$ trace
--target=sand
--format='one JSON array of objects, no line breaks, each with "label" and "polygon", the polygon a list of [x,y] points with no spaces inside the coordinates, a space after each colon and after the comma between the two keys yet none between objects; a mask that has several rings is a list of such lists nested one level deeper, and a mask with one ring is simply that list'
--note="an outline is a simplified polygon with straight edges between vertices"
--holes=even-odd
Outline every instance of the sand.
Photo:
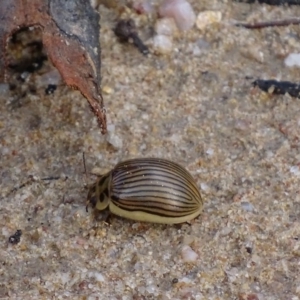
[{"label": "sand", "polygon": [[[300,299],[299,257],[300,253],[300,159],[299,148],[300,100],[287,95],[272,96],[252,87],[251,82],[258,78],[297,81],[300,77],[300,68],[287,68],[283,62],[287,54],[300,51],[299,25],[252,30],[232,26],[232,20],[251,21],[279,19],[300,15],[300,7],[273,7],[256,4],[250,5],[227,1],[195,1],[190,2],[197,14],[203,10],[216,10],[222,12],[222,21],[201,31],[195,27],[174,37],[174,49],[170,54],[144,56],[131,45],[119,43],[112,31],[117,19],[114,10],[101,6],[102,86],[108,121],[108,136],[102,136],[86,100],[79,92],[61,84],[52,95],[46,95],[43,87],[32,93],[28,90],[28,81],[19,86],[27,92],[20,98],[6,90],[0,96],[0,197],[0,299],[189,299],[237,299],[241,300]],[[85,207],[87,193],[86,184],[95,181],[92,171],[106,173],[119,161],[135,157],[162,157],[176,161],[186,167],[195,178],[205,202],[203,213],[190,224],[174,225],[162,225],[135,222],[113,216],[108,224],[97,220],[91,208],[87,214]],[[143,40],[148,40],[154,20],[131,12]],[[18,244],[9,244],[9,239],[18,229],[23,231]],[[187,245],[194,258],[188,263],[183,252]],[[84,175],[82,155],[84,151],[89,176]],[[34,176],[34,181],[10,193],[12,189],[30,180],[30,175]],[[61,176],[58,180],[40,181],[40,177]]]}]

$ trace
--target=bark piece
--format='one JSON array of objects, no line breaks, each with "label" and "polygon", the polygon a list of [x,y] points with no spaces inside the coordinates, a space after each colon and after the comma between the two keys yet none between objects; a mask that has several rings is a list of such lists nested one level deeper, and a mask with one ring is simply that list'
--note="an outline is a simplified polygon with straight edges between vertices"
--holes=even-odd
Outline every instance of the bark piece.
[{"label": "bark piece", "polygon": [[105,112],[103,108],[103,100],[100,89],[100,64],[101,66],[99,36],[100,34],[99,15],[91,6],[89,1],[83,0],[0,0],[0,81],[7,81],[6,70],[8,63],[6,49],[8,39],[15,32],[24,27],[37,26],[41,28],[43,45],[47,54],[54,66],[58,69],[67,85],[77,88],[87,99],[97,119],[103,133],[106,133],[106,121]]}]

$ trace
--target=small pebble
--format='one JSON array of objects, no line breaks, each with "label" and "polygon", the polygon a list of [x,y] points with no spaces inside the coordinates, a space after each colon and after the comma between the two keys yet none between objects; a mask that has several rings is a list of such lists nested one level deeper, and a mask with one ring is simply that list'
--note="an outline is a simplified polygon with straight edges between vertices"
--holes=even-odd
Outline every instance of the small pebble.
[{"label": "small pebble", "polygon": [[298,166],[294,166],[290,167],[290,172],[295,175],[297,176],[300,175],[300,171]]},{"label": "small pebble", "polygon": [[239,269],[235,267],[232,268],[228,270],[225,270],[225,272],[229,281],[229,282],[233,283],[234,282],[238,279],[240,274],[239,273]]},{"label": "small pebble", "polygon": [[241,49],[241,54],[245,57],[249,59],[254,60],[260,63],[263,63],[264,61],[264,54],[262,50],[256,45],[249,45]]},{"label": "small pebble", "polygon": [[183,283],[189,284],[193,281],[189,278],[187,277],[183,277],[179,279],[178,282]]},{"label": "small pebble", "polygon": [[188,1],[184,0],[165,0],[159,8],[159,13],[161,17],[173,18],[174,19],[177,26],[180,30],[185,31],[190,29],[193,27],[196,20],[196,16],[192,7]]},{"label": "small pebble", "polygon": [[219,11],[203,11],[198,14],[196,21],[196,25],[198,29],[203,30],[207,27],[214,23],[220,23],[222,18],[222,13]]},{"label": "small pebble", "polygon": [[98,0],[90,0],[90,2],[91,6],[95,9],[97,9],[99,5]]},{"label": "small pebble", "polygon": [[107,127],[107,131],[110,132],[114,132],[115,130],[115,125],[113,124],[108,124]]},{"label": "small pebble", "polygon": [[228,236],[232,231],[232,229],[231,228],[226,226],[227,227],[222,228],[220,232],[220,236]]},{"label": "small pebble", "polygon": [[9,90],[10,90],[9,85],[10,84],[4,83],[0,83],[0,92],[1,96],[5,96],[3,95],[8,94]]},{"label": "small pebble", "polygon": [[190,246],[186,245],[182,247],[181,253],[183,261],[187,263],[194,262],[197,260],[198,256],[196,252],[192,250],[192,248]]},{"label": "small pebble", "polygon": [[173,36],[177,30],[177,28],[175,22],[173,18],[161,18],[163,19],[158,19],[155,25],[155,30],[158,35],[160,35]]},{"label": "small pebble", "polygon": [[241,206],[245,211],[249,212],[253,212],[254,210],[254,208],[252,204],[248,202],[241,202]]},{"label": "small pebble", "polygon": [[108,95],[113,93],[113,89],[110,87],[106,85],[102,87],[102,91],[103,93]]},{"label": "small pebble", "polygon": [[300,53],[291,53],[285,58],[284,63],[287,67],[294,67],[292,66],[300,67]]},{"label": "small pebble", "polygon": [[149,14],[154,13],[154,8],[152,2],[148,0],[135,0],[133,3],[133,9],[139,14]]},{"label": "small pebble", "polygon": [[123,140],[119,136],[114,133],[112,133],[108,132],[107,137],[107,139],[106,139],[108,143],[112,145],[115,149],[121,149],[123,145]]},{"label": "small pebble", "polygon": [[241,131],[245,131],[245,130],[249,129],[249,122],[243,119],[237,119],[234,124],[234,128],[237,130]]},{"label": "small pebble", "polygon": [[159,54],[166,54],[170,53],[173,49],[173,43],[171,38],[167,36],[163,35],[155,35],[153,39],[153,47],[155,52]]},{"label": "small pebble", "polygon": [[96,272],[95,271],[94,276],[96,280],[96,281],[100,282],[104,282],[105,280],[105,278],[102,273]]},{"label": "small pebble", "polygon": [[157,291],[157,286],[152,284],[153,285],[149,285],[146,287],[146,291],[150,294],[151,294],[151,295],[156,293]]}]

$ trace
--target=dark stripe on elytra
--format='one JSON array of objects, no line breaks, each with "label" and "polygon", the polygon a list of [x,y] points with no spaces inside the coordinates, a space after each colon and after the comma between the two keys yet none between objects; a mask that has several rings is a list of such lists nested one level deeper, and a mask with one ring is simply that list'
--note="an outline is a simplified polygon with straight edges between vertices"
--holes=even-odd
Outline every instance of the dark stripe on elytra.
[{"label": "dark stripe on elytra", "polygon": [[181,176],[180,174],[176,173],[171,170],[160,169],[146,168],[148,169],[139,170],[133,173],[126,173],[118,172],[118,174],[114,174],[113,178],[116,183],[120,180],[126,180],[139,178],[146,177],[157,177],[161,176],[162,177],[166,177],[172,180],[175,180],[180,182],[183,184],[190,183],[190,184],[195,186],[195,182],[193,178],[191,177]]},{"label": "dark stripe on elytra", "polygon": [[[111,200],[117,204],[121,202],[123,202],[136,201],[138,201],[133,198],[127,198],[125,199],[117,197],[119,196],[113,195],[111,196]],[[168,205],[176,206],[176,205],[168,203],[164,201],[158,201],[152,200],[152,202],[160,203]],[[139,199],[139,202],[142,206],[143,204],[144,203],[149,203],[149,201],[140,201]],[[178,205],[178,207],[182,207],[180,206]],[[189,204],[192,202],[187,203]],[[162,198],[157,198],[160,199]],[[169,198],[164,198],[167,199]],[[174,201],[176,201],[175,199]],[[182,203],[181,201],[180,203]]]},{"label": "dark stripe on elytra", "polygon": [[142,198],[152,197],[160,199],[164,199],[164,201],[173,200],[171,201],[176,201],[187,204],[192,203],[197,203],[201,202],[201,198],[198,198],[201,196],[193,197],[189,197],[183,193],[179,194],[177,193],[173,193],[156,190],[155,193],[152,189],[148,190],[139,190],[133,191],[115,190],[114,188],[113,193],[114,195],[119,198],[126,199],[131,198],[129,197],[136,198],[138,202]]},{"label": "dark stripe on elytra", "polygon": [[175,170],[185,177],[187,176],[190,179],[194,180],[192,176],[185,168],[178,164],[167,160],[161,159],[136,159],[134,160],[121,163],[116,166],[115,169],[123,169],[127,171],[134,171],[140,169],[144,169],[144,167],[154,167],[154,166],[158,167],[162,169],[171,169]]},{"label": "dark stripe on elytra", "polygon": [[[190,201],[186,202],[187,201],[181,201],[177,198],[178,199],[171,199],[167,197],[162,197],[150,195],[143,195],[139,196],[135,195],[130,195],[130,198],[129,196],[124,198],[122,194],[122,198],[119,197],[115,195],[114,194],[111,198],[113,202],[118,203],[123,202],[127,202],[130,206],[130,202],[131,203],[139,204],[144,206],[151,202],[159,203],[161,205],[168,205],[180,207],[198,207],[199,202],[194,202]],[[177,203],[178,205],[175,204]]]},{"label": "dark stripe on elytra", "polygon": [[142,203],[135,204],[137,203],[129,201],[125,200],[127,201],[119,201],[115,203],[117,206],[122,207],[128,207],[129,211],[131,209],[135,209],[135,210],[140,208],[152,210],[154,209],[158,209],[167,211],[182,212],[189,212],[197,210],[199,206],[190,207],[185,209],[181,206],[165,203],[163,205],[159,202],[151,200],[150,200],[145,203],[147,205],[143,205]]},{"label": "dark stripe on elytra", "polygon": [[160,179],[163,181],[166,179],[176,182],[176,181],[181,183],[185,185],[190,182],[184,178],[177,176],[173,173],[161,172],[155,172],[147,171],[149,172],[144,172],[140,174],[126,174],[123,176],[117,176],[113,178],[113,182],[116,183],[120,182],[124,184],[128,182],[133,182],[137,180],[154,179]]},{"label": "dark stripe on elytra", "polygon": [[[125,181],[125,182],[121,184],[116,184],[114,181],[112,189],[114,192],[125,193],[128,191],[126,190],[132,191],[136,191],[138,192],[141,187],[141,186],[146,187],[153,188],[155,191],[155,188],[159,187],[160,188],[172,189],[179,192],[184,194],[188,194],[191,198],[199,198],[200,196],[199,191],[196,189],[191,188],[189,184],[186,184],[182,185],[177,183],[179,182],[172,182],[164,180],[161,180],[161,184],[153,183],[152,181],[152,184],[148,178],[140,178],[142,179],[132,181],[130,186],[125,186],[129,183]],[[170,191],[166,191],[166,193],[170,193]]]},{"label": "dark stripe on elytra", "polygon": [[155,188],[160,190],[163,189],[168,190],[166,189],[177,191],[182,193],[186,193],[189,189],[189,185],[180,185],[180,184],[168,181],[159,181],[158,179],[154,180],[142,179],[141,180],[137,180],[130,183],[126,182],[123,184],[113,184],[112,189],[115,190],[125,191],[128,190],[137,190],[145,188],[143,187],[150,188]]},{"label": "dark stripe on elytra", "polygon": [[134,196],[141,197],[148,195],[153,195],[151,196],[159,195],[158,198],[170,199],[170,198],[175,200],[177,201],[181,201],[178,199],[182,198],[188,201],[188,202],[192,202],[194,198],[188,197],[187,197],[185,192],[179,191],[182,193],[173,193],[170,191],[166,192],[166,191],[157,190],[149,189],[145,189],[141,190],[140,187],[137,187],[136,190],[131,189],[129,190],[123,189],[117,190],[119,189],[113,189],[112,193],[115,195],[130,196],[130,195]]},{"label": "dark stripe on elytra", "polygon": [[147,209],[144,207],[129,208],[128,206],[124,205],[119,205],[119,207],[127,211],[136,211],[148,213],[153,214],[164,217],[173,217],[175,218],[180,216],[181,217],[187,216],[196,211],[198,210],[184,211],[186,212],[180,211],[168,210],[164,210],[162,211],[161,207],[154,207]]},{"label": "dark stripe on elytra", "polygon": [[[170,174],[171,180],[176,180],[179,187],[181,182],[184,186],[183,189],[193,198],[200,199],[202,204],[201,196],[194,180],[190,173],[181,166],[171,162],[158,159],[136,159],[132,161],[123,162],[116,166],[114,173],[113,180],[118,183],[120,180],[122,186],[133,181],[135,182],[144,180],[148,180],[147,176],[156,176],[156,180],[159,176],[166,177],[166,173]],[[178,170],[179,174],[169,169],[174,169]],[[146,170],[150,171],[150,174],[145,174]],[[139,180],[135,179],[139,176]],[[132,172],[127,171],[132,169]],[[174,182],[171,183],[173,186]],[[150,160],[151,164],[149,165]],[[186,186],[190,186],[187,188]],[[132,187],[129,188],[132,189]]]},{"label": "dark stripe on elytra", "polygon": [[169,168],[164,168],[161,166],[151,166],[147,165],[144,167],[137,167],[131,170],[130,171],[126,169],[116,168],[113,173],[115,178],[116,175],[117,177],[121,174],[125,173],[127,176],[135,174],[150,172],[157,172],[168,173],[180,178],[186,178],[187,176],[185,175],[189,175],[188,178],[185,180],[192,179],[193,179],[191,175],[187,172],[181,173],[183,172],[179,172],[179,173]]},{"label": "dark stripe on elytra", "polygon": [[113,184],[125,184],[128,180],[137,181],[145,180],[146,178],[150,179],[161,178],[163,182],[164,178],[166,178],[173,181],[173,180],[178,182],[185,186],[188,184],[195,185],[194,181],[190,181],[183,177],[179,176],[173,172],[168,172],[165,170],[158,172],[157,171],[157,170],[153,171],[153,169],[148,171],[143,170],[143,171],[140,175],[139,173],[134,175],[132,174],[121,174],[115,175],[114,173],[113,180]]},{"label": "dark stripe on elytra", "polygon": [[136,197],[134,196],[118,198],[118,199],[114,201],[117,203],[124,201],[123,202],[133,203],[133,202],[137,204],[146,205],[147,207],[147,202],[154,202],[159,203],[162,205],[174,205],[179,207],[195,207],[199,206],[199,202],[192,202],[178,201],[178,199],[173,199],[158,197],[154,197],[150,195],[146,196]]},{"label": "dark stripe on elytra", "polygon": [[131,166],[135,166],[154,165],[160,166],[162,165],[169,168],[175,168],[178,170],[185,170],[186,172],[185,168],[178,164],[171,161],[159,158],[138,158],[136,159],[130,160],[122,162],[116,165],[116,167],[122,167],[127,168]]}]

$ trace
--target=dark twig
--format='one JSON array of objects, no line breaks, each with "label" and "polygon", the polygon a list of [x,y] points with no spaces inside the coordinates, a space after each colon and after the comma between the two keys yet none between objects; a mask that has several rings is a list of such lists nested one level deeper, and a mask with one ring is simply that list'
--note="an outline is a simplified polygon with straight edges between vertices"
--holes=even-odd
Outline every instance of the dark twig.
[{"label": "dark twig", "polygon": [[234,0],[237,2],[249,3],[250,4],[257,2],[261,4],[263,3],[265,4],[277,6],[282,5],[300,5],[300,0]]},{"label": "dark twig", "polygon": [[[18,186],[14,188],[9,192],[7,196],[26,186],[34,182],[39,180],[46,181],[53,180],[57,180],[61,178],[60,176],[53,176],[37,179],[32,175],[29,175],[29,179],[25,182]],[[65,177],[65,179],[68,179],[68,177]]]},{"label": "dark twig", "polygon": [[137,33],[136,27],[134,21],[131,19],[128,20],[120,20],[117,24],[116,29],[115,27],[114,32],[119,39],[123,42],[128,42],[132,40],[133,44],[137,47],[142,54],[146,55],[150,52],[148,48],[142,41],[139,37]]},{"label": "dark twig", "polygon": [[234,24],[239,27],[243,27],[249,29],[259,29],[267,27],[283,26],[296,25],[300,24],[300,18],[293,18],[289,19],[277,20],[262,22],[252,23],[240,23]]},{"label": "dark twig", "polygon": [[300,84],[298,84],[287,81],[266,80],[258,79],[259,80],[255,80],[252,84],[255,86],[257,86],[262,90],[270,94],[284,94],[288,93],[289,95],[293,97],[300,98]]},{"label": "dark twig", "polygon": [[14,234],[10,236],[8,242],[9,240],[9,243],[13,244],[17,244],[21,241],[20,240],[22,234],[22,230],[18,229]]}]

